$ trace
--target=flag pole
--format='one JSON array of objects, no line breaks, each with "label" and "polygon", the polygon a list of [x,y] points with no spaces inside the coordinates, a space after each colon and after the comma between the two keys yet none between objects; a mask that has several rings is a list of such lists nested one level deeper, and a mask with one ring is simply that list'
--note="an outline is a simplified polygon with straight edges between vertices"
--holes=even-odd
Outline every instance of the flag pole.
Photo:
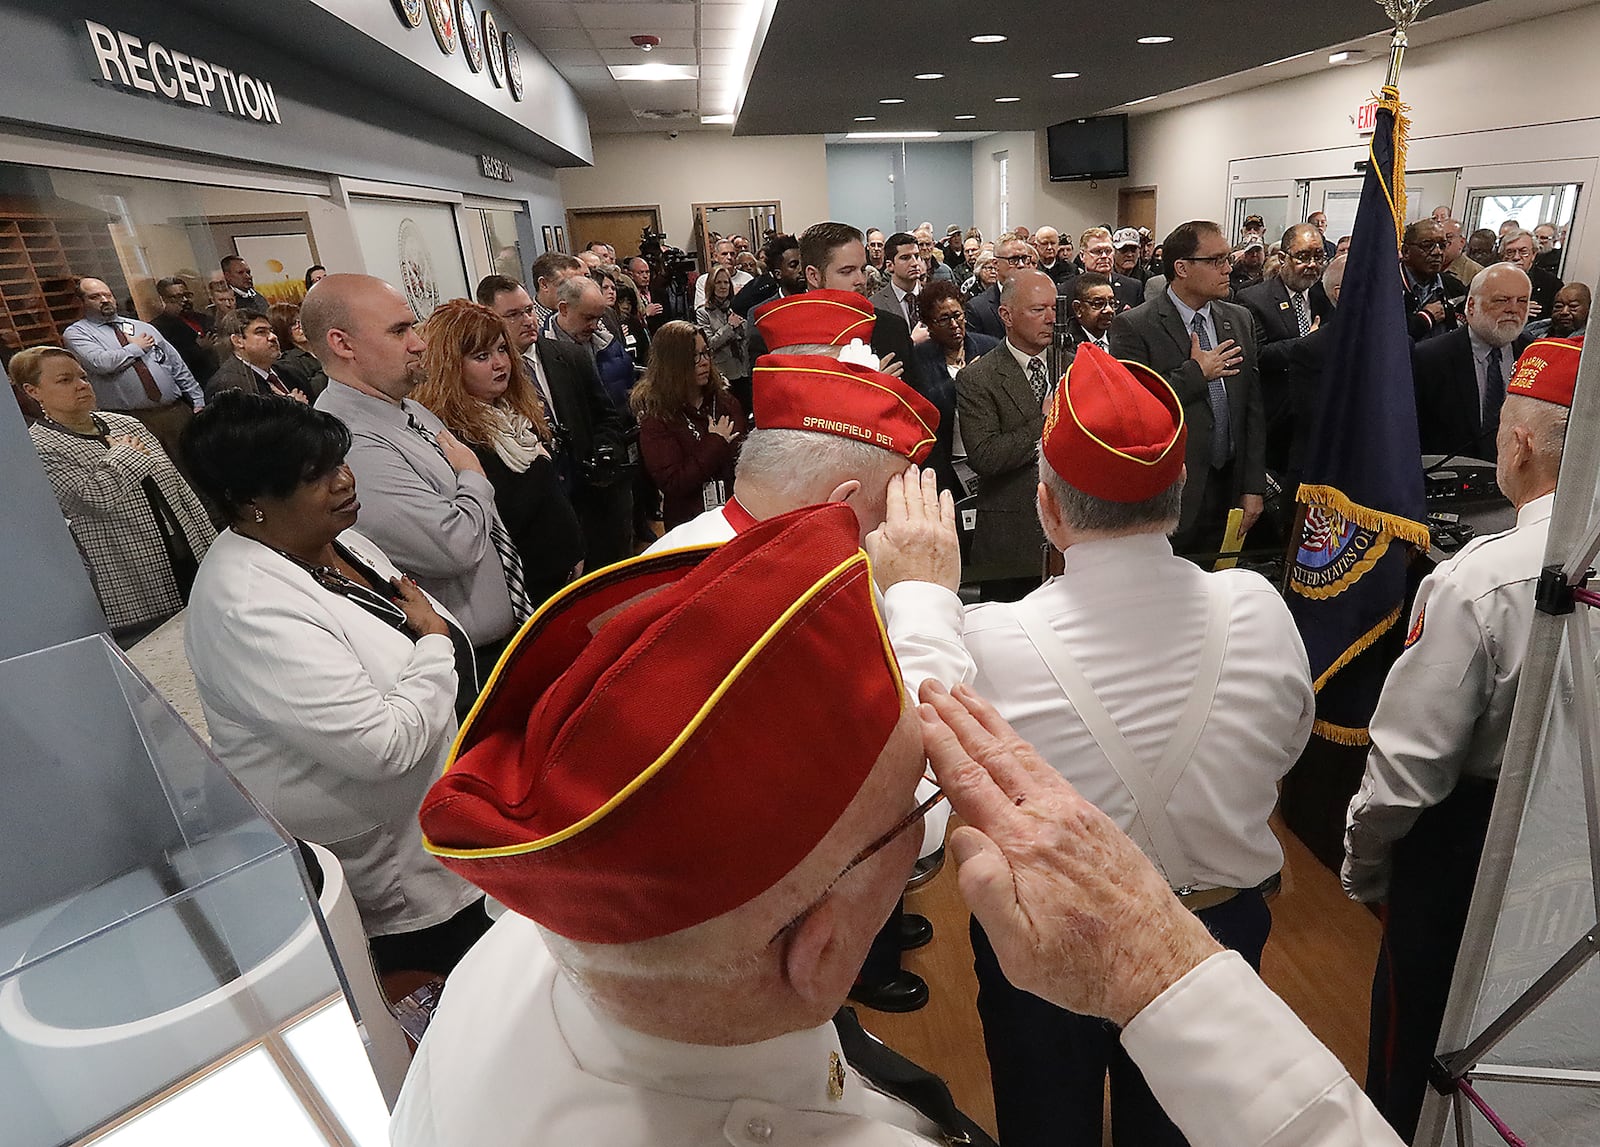
[{"label": "flag pole", "polygon": [[1408,46],[1407,30],[1415,22],[1421,11],[1432,0],[1377,0],[1394,23],[1388,71],[1384,87],[1397,89],[1405,50]]}]

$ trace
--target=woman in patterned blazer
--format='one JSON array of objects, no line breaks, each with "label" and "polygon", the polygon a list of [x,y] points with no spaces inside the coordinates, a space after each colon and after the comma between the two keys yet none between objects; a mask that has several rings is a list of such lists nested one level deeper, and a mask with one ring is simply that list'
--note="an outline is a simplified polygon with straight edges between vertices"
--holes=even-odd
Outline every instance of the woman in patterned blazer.
[{"label": "woman in patterned blazer", "polygon": [[79,361],[69,351],[56,347],[37,347],[19,353],[11,362],[11,376],[44,412],[29,430],[47,477],[81,553],[113,635],[126,646],[178,612],[185,603],[199,563],[216,534],[201,502],[151,433],[138,420],[123,414],[96,411],[96,396]]}]

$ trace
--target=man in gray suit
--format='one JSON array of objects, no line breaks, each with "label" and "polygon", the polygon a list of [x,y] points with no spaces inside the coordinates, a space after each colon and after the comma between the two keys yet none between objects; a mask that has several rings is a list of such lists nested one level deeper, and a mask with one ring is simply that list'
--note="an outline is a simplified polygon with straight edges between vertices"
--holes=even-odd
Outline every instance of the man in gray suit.
[{"label": "man in gray suit", "polygon": [[919,322],[918,295],[927,270],[919,250],[917,237],[905,232],[896,232],[885,242],[885,268],[889,275],[889,281],[869,298],[876,309],[893,311],[905,318],[909,329],[914,330]]},{"label": "man in gray suit", "polygon": [[1056,286],[1048,274],[1035,270],[1019,270],[1007,279],[1001,291],[998,311],[1006,335],[1001,344],[961,370],[956,379],[958,422],[970,467],[980,477],[969,580],[980,581],[983,601],[1015,601],[1038,586],[1042,578],[1045,538],[1036,513],[1037,450],[1044,424],[1044,404],[1056,380],[1049,377],[1046,357],[1051,341],[1055,314]]},{"label": "man in gray suit", "polygon": [[1220,549],[1230,509],[1243,509],[1243,531],[1248,532],[1262,514],[1267,486],[1265,464],[1265,420],[1252,318],[1247,308],[1228,302],[1231,247],[1217,224],[1205,220],[1181,224],[1163,243],[1163,270],[1169,286],[1161,295],[1115,317],[1110,330],[1110,351],[1115,357],[1145,364],[1165,376],[1183,404],[1189,432],[1186,455],[1187,475],[1178,530],[1172,538],[1177,553],[1211,554]]},{"label": "man in gray suit", "polygon": [[496,657],[505,640],[530,613],[520,560],[496,509],[494,490],[474,452],[450,433],[433,413],[406,397],[422,379],[422,354],[426,347],[406,298],[383,280],[363,275],[332,274],[319,281],[307,295],[300,315],[304,332],[330,381],[314,405],[344,422],[353,436],[347,463],[356,476],[362,505],[361,528],[393,561],[452,612],[478,652],[480,673]]}]

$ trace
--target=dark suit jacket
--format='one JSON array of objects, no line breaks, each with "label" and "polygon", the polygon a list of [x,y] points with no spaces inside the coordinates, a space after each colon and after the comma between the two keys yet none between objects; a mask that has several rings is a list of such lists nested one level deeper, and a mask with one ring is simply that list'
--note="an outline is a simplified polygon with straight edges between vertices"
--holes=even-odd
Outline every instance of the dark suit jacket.
[{"label": "dark suit jacket", "polygon": [[[1495,427],[1484,427],[1469,330],[1464,324],[1457,330],[1419,343],[1413,348],[1412,361],[1421,448],[1423,453],[1461,456],[1495,461]],[[1530,340],[1524,335],[1502,350],[1502,378],[1509,382],[1516,358]]]},{"label": "dark suit jacket", "polygon": [[755,277],[736,293],[730,303],[731,310],[742,317],[748,317],[750,311],[765,302],[778,296],[780,288],[775,277],[769,274],[763,274]]},{"label": "dark suit jacket", "polygon": [[998,282],[967,301],[965,308],[968,330],[987,335],[998,340],[1005,338],[1005,329],[998,313],[1000,286]]},{"label": "dark suit jacket", "polygon": [[[236,355],[230,354],[202,386],[207,402],[223,391],[238,389],[251,394],[269,394],[270,390],[247,364]],[[285,380],[285,385],[291,385]]]},{"label": "dark suit jacket", "polygon": [[963,369],[955,380],[957,409],[969,466],[978,474],[977,516],[968,577],[977,581],[1042,575],[1044,535],[1035,510],[1035,491],[1038,483],[1037,450],[1045,421],[1041,404],[1035,400],[1025,374],[1003,342]]},{"label": "dark suit jacket", "polygon": [[1287,340],[1282,343],[1287,355],[1283,384],[1287,401],[1291,436],[1283,467],[1286,506],[1292,502],[1303,475],[1305,458],[1317,427],[1324,372],[1336,338],[1338,320],[1336,312],[1306,337]]},{"label": "dark suit jacket", "polygon": [[[1122,309],[1130,309],[1144,302],[1145,289],[1142,281],[1113,272],[1110,277],[1114,295]],[[1076,272],[1058,282],[1058,297],[1071,297],[1075,289],[1075,281],[1080,272]]]},{"label": "dark suit jacket", "polygon": [[[1262,392],[1266,421],[1266,460],[1269,468],[1280,475],[1285,469],[1296,431],[1296,415],[1288,380],[1289,364],[1294,344],[1301,337],[1287,286],[1278,277],[1271,277],[1240,292],[1236,301],[1248,309],[1254,320],[1254,334],[1258,349]],[[1308,308],[1313,319],[1327,320],[1333,309],[1325,294],[1314,288],[1308,291]]]},{"label": "dark suit jacket", "polygon": [[168,315],[163,310],[150,322],[178,352],[196,379],[207,379],[219,366],[219,353],[214,342],[214,323],[208,315],[196,312],[196,316],[202,327],[199,334],[180,318]]},{"label": "dark suit jacket", "polygon": [[[1112,352],[1117,358],[1141,362],[1163,375],[1172,386],[1182,404],[1188,429],[1186,454],[1187,476],[1182,501],[1180,532],[1195,528],[1202,499],[1212,476],[1211,442],[1213,427],[1208,384],[1198,364],[1191,357],[1191,335],[1169,294],[1164,292],[1152,300],[1115,317],[1109,335]],[[1238,373],[1225,379],[1234,448],[1233,487],[1223,493],[1233,506],[1244,493],[1265,494],[1267,490],[1265,463],[1265,419],[1251,312],[1236,304],[1218,300],[1210,304],[1218,344],[1231,338],[1245,351]]]},{"label": "dark suit jacket", "polygon": [[1539,266],[1536,259],[1535,265],[1529,273],[1532,287],[1531,294],[1531,301],[1539,304],[1541,310],[1538,318],[1548,318],[1556,295],[1564,285],[1563,281],[1554,273]]},{"label": "dark suit jacket", "polygon": [[[924,465],[935,470],[941,489],[950,489],[959,500],[965,492],[953,468],[953,440],[956,421],[956,386],[946,367],[943,348],[930,339],[914,347],[916,381],[914,387],[938,409],[940,419],[935,447]],[[999,343],[985,334],[968,331],[965,338],[965,358],[968,364],[975,362]]]},{"label": "dark suit jacket", "polygon": [[549,383],[556,417],[564,433],[565,443],[574,465],[592,458],[598,444],[604,440],[619,441],[623,436],[624,425],[621,416],[606,396],[593,358],[584,347],[541,336],[534,344]]}]

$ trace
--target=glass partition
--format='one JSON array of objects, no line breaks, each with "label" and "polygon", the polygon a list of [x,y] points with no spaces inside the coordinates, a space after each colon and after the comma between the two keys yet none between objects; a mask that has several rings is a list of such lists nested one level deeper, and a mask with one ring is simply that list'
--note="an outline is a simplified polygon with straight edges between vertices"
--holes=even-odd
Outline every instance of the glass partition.
[{"label": "glass partition", "polygon": [[[0,729],[7,799],[0,809],[0,1052],[0,1103],[7,1145],[37,1147],[78,1141],[161,1100],[170,1122],[175,1097],[204,1079],[213,1093],[221,1065],[247,1060],[255,1048],[280,1066],[295,1060],[284,1032],[331,1007],[349,1035],[341,1051],[323,1052],[320,1075],[339,1079],[327,1056],[344,1056],[346,1091],[302,1104],[312,1113],[309,1136],[285,1131],[274,1143],[350,1141],[323,1137],[343,1120],[326,1111],[383,1112],[296,849],[108,640],[95,636],[0,662]],[[228,1121],[250,1122],[251,1107],[232,1105],[221,1124],[207,1122],[189,1141],[241,1142]],[[290,1079],[311,1074],[303,1068],[279,1073]],[[258,1069],[233,1070],[230,1081]]]}]

